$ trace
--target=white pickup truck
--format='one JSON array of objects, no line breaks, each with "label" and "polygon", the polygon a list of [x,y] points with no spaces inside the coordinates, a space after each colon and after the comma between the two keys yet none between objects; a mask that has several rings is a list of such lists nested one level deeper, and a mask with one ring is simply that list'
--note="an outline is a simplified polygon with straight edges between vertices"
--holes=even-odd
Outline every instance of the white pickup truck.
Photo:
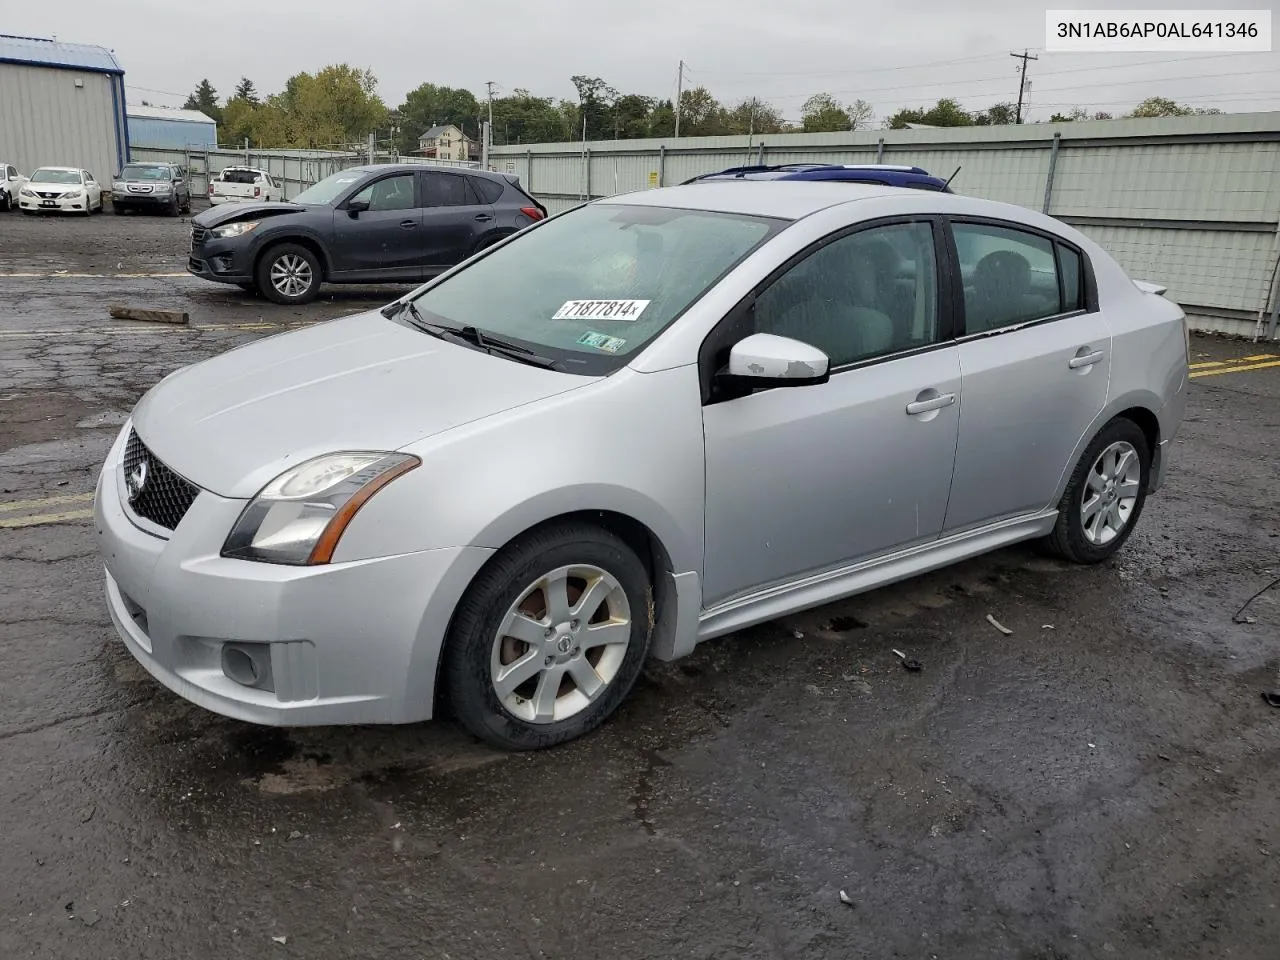
[{"label": "white pickup truck", "polygon": [[231,202],[260,201],[280,201],[284,200],[282,187],[273,177],[264,170],[248,167],[227,167],[210,181],[208,191],[210,204],[215,205]]}]

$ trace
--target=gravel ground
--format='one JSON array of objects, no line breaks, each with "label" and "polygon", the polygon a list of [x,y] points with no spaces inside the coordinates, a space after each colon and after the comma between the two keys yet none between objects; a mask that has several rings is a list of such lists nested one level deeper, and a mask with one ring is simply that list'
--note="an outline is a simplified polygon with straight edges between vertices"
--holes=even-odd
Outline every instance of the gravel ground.
[{"label": "gravel ground", "polygon": [[[447,721],[409,727],[285,731],[256,728],[207,714],[159,688],[129,656],[110,628],[85,496],[116,429],[139,394],[170,370],[268,334],[383,304],[398,288],[338,289],[310,307],[289,310],[182,275],[188,224],[178,219],[104,216],[88,220],[0,219],[0,776],[0,956],[45,958],[302,957],[932,958],[1275,958],[1280,950],[1280,802],[1276,795],[1280,716],[1258,694],[1280,682],[1280,588],[1253,602],[1248,623],[1231,622],[1242,601],[1280,573],[1280,365],[1197,377],[1165,490],[1150,501],[1135,535],[1115,561],[1086,570],[1012,548],[903,584],[705,644],[684,661],[652,665],[619,715],[595,735],[545,754],[508,756],[477,745]],[[110,321],[115,304],[187,310],[190,329]],[[1196,337],[1197,360],[1230,361],[1280,349]],[[894,647],[925,661],[919,675],[900,669]],[[986,621],[989,613],[1014,631],[1005,637]]]}]

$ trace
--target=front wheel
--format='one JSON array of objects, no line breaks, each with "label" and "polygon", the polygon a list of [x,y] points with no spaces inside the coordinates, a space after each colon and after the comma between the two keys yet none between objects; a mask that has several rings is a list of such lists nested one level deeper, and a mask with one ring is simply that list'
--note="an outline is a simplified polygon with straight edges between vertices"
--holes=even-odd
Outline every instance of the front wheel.
[{"label": "front wheel", "polygon": [[622,702],[640,673],[651,642],[652,587],[643,563],[625,543],[607,531],[583,524],[562,524],[539,531],[508,546],[482,572],[459,604],[445,644],[443,677],[455,714],[469,732],[496,746],[513,750],[545,748],[579,737],[600,725]]},{"label": "front wheel", "polygon": [[9,212],[13,207],[13,203],[7,192],[0,192],[0,211]]},{"label": "front wheel", "polygon": [[268,298],[279,304],[303,304],[314,300],[318,293],[322,281],[320,264],[314,253],[299,244],[284,243],[270,249],[259,261],[256,278],[257,285]]},{"label": "front wheel", "polygon": [[1084,452],[1069,481],[1060,504],[1056,526],[1046,543],[1052,552],[1077,563],[1090,564],[1101,562],[1116,553],[1131,534],[1144,506],[1150,474],[1151,454],[1146,436],[1136,424],[1127,419],[1115,419],[1103,428]]}]

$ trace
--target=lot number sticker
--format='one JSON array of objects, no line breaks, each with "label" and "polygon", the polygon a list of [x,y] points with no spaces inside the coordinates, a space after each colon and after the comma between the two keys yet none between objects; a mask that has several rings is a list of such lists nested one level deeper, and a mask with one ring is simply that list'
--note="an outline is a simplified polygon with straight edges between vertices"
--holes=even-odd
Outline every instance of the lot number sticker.
[{"label": "lot number sticker", "polygon": [[563,304],[553,315],[553,320],[579,319],[592,320],[614,320],[637,321],[651,301],[647,300],[571,300]]},{"label": "lot number sticker", "polygon": [[609,353],[615,353],[627,342],[623,339],[589,331],[581,336],[576,342],[582,345],[593,347]]}]

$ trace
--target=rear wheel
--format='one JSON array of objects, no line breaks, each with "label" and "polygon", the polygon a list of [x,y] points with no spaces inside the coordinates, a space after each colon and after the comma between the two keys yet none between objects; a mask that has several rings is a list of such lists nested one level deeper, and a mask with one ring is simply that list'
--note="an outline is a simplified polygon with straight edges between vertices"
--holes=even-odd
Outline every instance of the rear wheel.
[{"label": "rear wheel", "polygon": [[258,288],[272,301],[282,304],[301,304],[313,301],[318,294],[322,280],[321,267],[315,254],[301,245],[290,243],[283,243],[268,250],[258,263],[256,279]]},{"label": "rear wheel", "polygon": [[1150,473],[1151,454],[1146,436],[1138,426],[1128,419],[1119,418],[1106,425],[1088,446],[1074,470],[1060,503],[1057,523],[1046,544],[1053,553],[1078,563],[1089,564],[1101,562],[1117,552],[1130,535],[1143,509]]},{"label": "rear wheel", "polygon": [[628,546],[608,531],[583,524],[562,524],[540,531],[510,545],[482,572],[458,606],[446,643],[443,679],[455,714],[471,733],[499,747],[515,750],[544,748],[576,738],[598,727],[623,701],[639,674],[650,645],[652,592],[645,566]]}]

